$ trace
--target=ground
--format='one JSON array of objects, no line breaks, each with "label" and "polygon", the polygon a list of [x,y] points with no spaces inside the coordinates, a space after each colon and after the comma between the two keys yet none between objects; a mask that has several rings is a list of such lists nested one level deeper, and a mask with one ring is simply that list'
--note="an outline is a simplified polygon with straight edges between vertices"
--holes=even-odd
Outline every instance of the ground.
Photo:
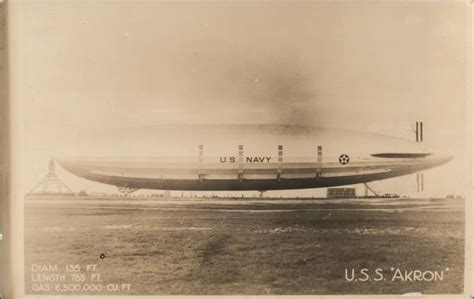
[{"label": "ground", "polygon": [[[59,283],[62,293],[69,294],[301,294],[397,294],[412,292],[431,293],[463,293],[464,237],[464,201],[459,199],[346,199],[342,200],[288,199],[184,199],[178,198],[140,199],[71,197],[43,197],[27,197],[25,208],[25,278],[27,294],[58,294],[53,288]],[[80,273],[91,274],[85,269],[86,265],[96,265],[104,289],[97,291],[86,290],[82,282],[77,289],[62,285],[74,282],[38,282],[33,279],[35,274],[48,272],[32,271],[32,265],[57,265],[62,275],[67,264],[81,265]],[[392,281],[393,269],[443,272],[443,281]],[[345,273],[354,269],[358,273],[365,267],[369,273],[371,281],[347,281]],[[106,289],[109,284],[118,285],[131,284],[130,289],[118,290]],[[376,268],[382,269],[385,280],[374,281]],[[39,285],[49,284],[50,290],[38,289]],[[91,283],[89,276],[85,283]]]}]

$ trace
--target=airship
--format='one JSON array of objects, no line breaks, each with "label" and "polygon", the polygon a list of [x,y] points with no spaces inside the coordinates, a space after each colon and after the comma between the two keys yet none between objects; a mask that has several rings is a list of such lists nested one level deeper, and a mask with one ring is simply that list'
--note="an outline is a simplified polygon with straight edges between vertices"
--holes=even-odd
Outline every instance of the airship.
[{"label": "airship", "polygon": [[419,130],[417,122],[417,140],[413,141],[377,134],[350,130],[307,126],[259,125],[165,125],[144,130],[140,129],[115,134],[115,142],[110,142],[111,138],[97,138],[94,148],[85,156],[56,158],[57,162],[66,170],[80,177],[93,181],[116,186],[123,192],[131,192],[142,189],[205,191],[234,191],[255,190],[259,191],[316,188],[366,183],[420,172],[447,163],[452,157],[446,154],[435,153],[422,142],[422,122]]}]

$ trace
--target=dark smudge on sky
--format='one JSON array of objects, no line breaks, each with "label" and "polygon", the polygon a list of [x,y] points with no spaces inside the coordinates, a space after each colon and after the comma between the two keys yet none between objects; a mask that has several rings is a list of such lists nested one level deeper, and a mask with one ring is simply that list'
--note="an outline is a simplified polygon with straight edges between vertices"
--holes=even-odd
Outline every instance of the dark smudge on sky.
[{"label": "dark smudge on sky", "polygon": [[297,65],[292,65],[276,62],[266,69],[260,72],[261,76],[257,83],[255,88],[250,91],[250,99],[258,104],[261,110],[265,111],[271,116],[272,122],[280,124],[297,125],[315,125],[318,118],[317,109],[317,97],[316,86],[312,84],[308,72],[303,68]]},{"label": "dark smudge on sky", "polygon": [[285,125],[322,125],[322,109],[326,107],[324,115],[329,115],[328,105],[321,105],[318,100],[317,77],[308,65],[298,62],[298,58],[281,54],[271,57],[257,52],[251,57],[245,57],[244,53],[239,53],[238,58],[234,59],[228,56],[212,58],[212,62],[206,57],[199,61],[200,67],[208,65],[206,77],[194,76],[185,81],[193,81],[193,94],[202,98],[212,110],[199,113],[197,119],[194,111],[188,111],[187,104],[177,108],[185,110],[190,114],[194,114],[193,118],[199,122],[206,122],[207,117],[211,115],[219,123],[233,122],[238,123],[265,123]]}]

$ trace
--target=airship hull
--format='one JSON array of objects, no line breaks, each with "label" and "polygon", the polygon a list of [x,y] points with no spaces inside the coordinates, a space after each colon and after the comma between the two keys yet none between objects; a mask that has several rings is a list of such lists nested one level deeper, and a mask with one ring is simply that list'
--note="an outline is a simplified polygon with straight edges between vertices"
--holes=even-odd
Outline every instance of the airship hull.
[{"label": "airship hull", "polygon": [[[167,125],[149,129],[124,130],[98,138],[94,138],[88,145],[81,143],[81,147],[73,151],[87,151],[87,157],[56,159],[66,170],[81,177],[98,182],[114,185],[120,188],[140,189],[185,190],[272,190],[315,188],[362,183],[389,178],[425,170],[442,164],[449,161],[450,157],[439,157],[419,143],[386,136],[355,131],[312,127],[299,127],[275,125]],[[100,155],[94,159],[92,155]]]},{"label": "airship hull", "polygon": [[252,190],[283,190],[328,187],[361,183],[385,179],[413,173],[434,167],[447,162],[450,157],[432,157],[429,159],[423,158],[404,160],[388,161],[354,162],[350,165],[341,165],[335,162],[323,163],[314,162],[308,163],[272,163],[261,165],[238,164],[224,167],[216,163],[203,164],[197,163],[159,163],[151,161],[127,161],[73,160],[59,160],[60,164],[68,171],[86,179],[116,186],[134,189],[189,190],[197,191]]}]

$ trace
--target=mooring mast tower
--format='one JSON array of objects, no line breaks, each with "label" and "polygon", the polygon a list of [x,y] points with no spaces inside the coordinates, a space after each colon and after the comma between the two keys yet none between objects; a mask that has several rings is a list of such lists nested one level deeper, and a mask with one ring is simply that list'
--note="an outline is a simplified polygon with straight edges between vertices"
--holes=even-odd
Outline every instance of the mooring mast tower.
[{"label": "mooring mast tower", "polygon": [[55,164],[52,158],[49,163],[49,171],[47,175],[28,193],[31,194],[63,194],[72,195],[74,194],[70,188],[64,183],[60,180],[55,171]]}]

